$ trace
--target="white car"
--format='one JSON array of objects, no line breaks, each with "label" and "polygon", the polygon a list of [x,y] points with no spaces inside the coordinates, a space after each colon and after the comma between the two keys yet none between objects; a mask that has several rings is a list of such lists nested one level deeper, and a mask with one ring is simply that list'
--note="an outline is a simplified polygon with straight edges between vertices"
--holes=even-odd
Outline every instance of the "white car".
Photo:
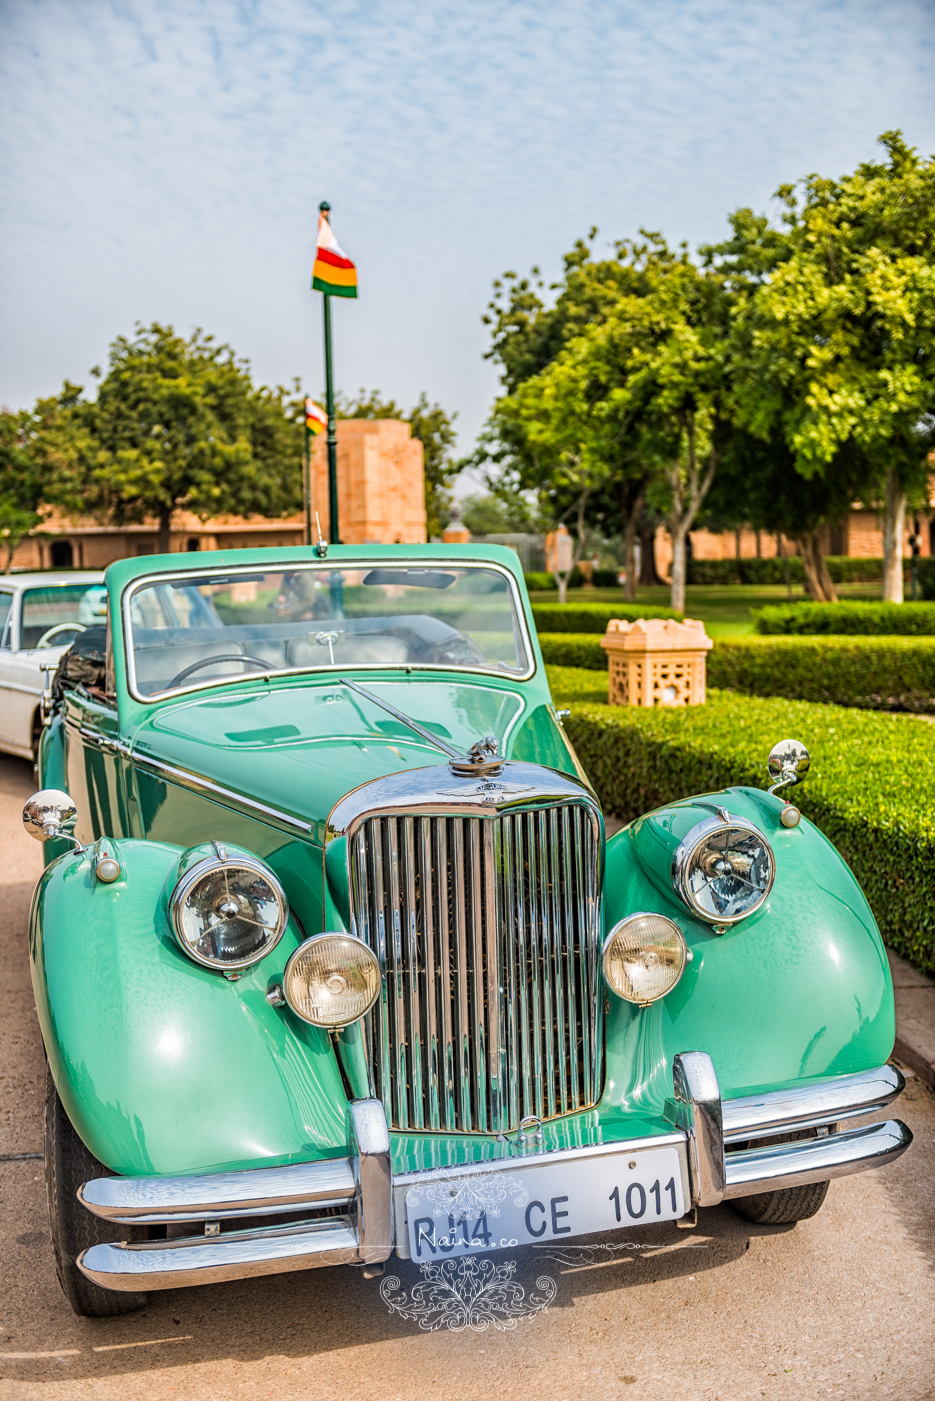
[{"label": "white car", "polygon": [[30,759],[36,756],[41,729],[39,705],[47,667],[54,669],[65,650],[86,627],[106,622],[106,592],[101,571],[60,573],[24,573],[0,577],[0,750]]}]

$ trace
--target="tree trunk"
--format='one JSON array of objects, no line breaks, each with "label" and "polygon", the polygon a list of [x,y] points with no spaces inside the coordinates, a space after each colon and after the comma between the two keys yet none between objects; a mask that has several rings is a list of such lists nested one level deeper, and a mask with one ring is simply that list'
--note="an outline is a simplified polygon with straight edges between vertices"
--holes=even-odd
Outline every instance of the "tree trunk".
[{"label": "tree trunk", "polygon": [[838,602],[837,595],[821,550],[820,531],[810,531],[797,537],[800,553],[802,559],[806,590],[815,602]]},{"label": "tree trunk", "polygon": [[641,587],[657,587],[663,585],[664,581],[658,575],[655,564],[654,547],[655,536],[657,528],[655,522],[649,524],[641,520],[637,528],[640,544],[640,572],[639,583]]},{"label": "tree trunk", "polygon": [[776,531],[777,553],[782,562],[784,582],[786,586],[788,599],[792,600],[792,590],[790,564],[785,552],[782,531]]},{"label": "tree trunk", "polygon": [[553,577],[555,578],[559,597],[559,604],[566,604],[566,596],[567,584],[571,574],[567,573],[561,574],[554,570]]},{"label": "tree trunk", "polygon": [[625,597],[627,601],[635,601],[637,580],[636,573],[636,552],[637,522],[643,507],[644,493],[641,487],[634,496],[630,490],[622,490],[620,495],[621,513],[624,524],[625,554]]},{"label": "tree trunk", "polygon": [[671,570],[671,608],[684,613],[687,566],[686,540],[688,532],[687,527],[682,527],[672,534],[673,556]]},{"label": "tree trunk", "polygon": [[12,534],[6,541],[7,549],[6,562],[3,574],[7,575],[11,572],[14,553],[18,541],[14,541]]},{"label": "tree trunk", "polygon": [[171,546],[171,523],[173,511],[171,506],[161,506],[159,517],[159,530],[157,548],[157,554],[170,554]]},{"label": "tree trunk", "polygon": [[884,602],[899,603],[904,602],[902,549],[907,495],[900,482],[896,469],[891,467],[887,473],[886,486],[886,508],[884,524],[884,550],[882,598]]}]

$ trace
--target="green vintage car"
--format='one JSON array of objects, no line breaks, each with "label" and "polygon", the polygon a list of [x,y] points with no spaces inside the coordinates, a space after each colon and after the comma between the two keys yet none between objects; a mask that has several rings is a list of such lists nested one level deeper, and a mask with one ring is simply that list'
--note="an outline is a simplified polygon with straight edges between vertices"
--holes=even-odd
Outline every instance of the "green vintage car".
[{"label": "green vintage car", "polygon": [[35,996],[49,1066],[46,1165],[53,1245],[63,1292],[80,1315],[130,1312],[153,1290],[344,1263],[378,1274],[392,1251],[418,1262],[679,1220],[724,1201],[754,1221],[793,1222],[817,1211],[831,1178],[891,1162],[911,1141],[900,1121],[848,1126],[893,1101],[904,1081],[887,1063],[894,1041],[893,995],[883,946],[866,900],[837,852],[783,795],[808,767],[804,746],[785,740],[773,751],[771,791],[740,787],[672,802],[606,839],[600,806],[553,706],[516,556],[501,547],[335,546],[239,551],[121,561],[107,571],[108,625],[87,628],[64,657],[45,705],[40,784],[23,817],[49,857],[33,903],[30,940]]}]

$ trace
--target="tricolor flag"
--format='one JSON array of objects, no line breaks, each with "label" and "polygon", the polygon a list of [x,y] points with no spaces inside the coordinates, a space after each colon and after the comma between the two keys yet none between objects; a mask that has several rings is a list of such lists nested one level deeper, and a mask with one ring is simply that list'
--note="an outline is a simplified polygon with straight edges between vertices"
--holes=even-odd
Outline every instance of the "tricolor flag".
[{"label": "tricolor flag", "polygon": [[327,417],[323,410],[309,398],[305,399],[305,422],[308,429],[314,436],[327,429]]},{"label": "tricolor flag", "polygon": [[322,211],[319,217],[319,226],[315,260],[313,269],[312,288],[327,294],[353,298],[357,298],[357,274],[356,267],[343,252],[331,228],[326,212]]}]

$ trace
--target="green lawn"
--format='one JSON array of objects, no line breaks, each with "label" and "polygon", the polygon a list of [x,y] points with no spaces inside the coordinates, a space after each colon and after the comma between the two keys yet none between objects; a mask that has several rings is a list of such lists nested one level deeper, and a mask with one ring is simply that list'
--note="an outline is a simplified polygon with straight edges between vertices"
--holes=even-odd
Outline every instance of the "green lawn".
[{"label": "green lawn", "polygon": [[[734,586],[689,586],[686,591],[686,616],[704,621],[708,634],[714,638],[752,633],[754,629],[752,610],[768,604],[786,602],[789,596],[784,585]],[[568,602],[594,603],[624,602],[623,589],[575,589],[568,592]],[[862,583],[838,585],[839,597],[848,599],[879,600],[880,585]],[[670,600],[670,590],[666,587],[637,589],[637,601],[653,606],[668,607]],[[532,602],[557,604],[558,599],[556,590],[530,593]],[[803,587],[792,585],[792,599],[803,600],[807,597]]]}]

